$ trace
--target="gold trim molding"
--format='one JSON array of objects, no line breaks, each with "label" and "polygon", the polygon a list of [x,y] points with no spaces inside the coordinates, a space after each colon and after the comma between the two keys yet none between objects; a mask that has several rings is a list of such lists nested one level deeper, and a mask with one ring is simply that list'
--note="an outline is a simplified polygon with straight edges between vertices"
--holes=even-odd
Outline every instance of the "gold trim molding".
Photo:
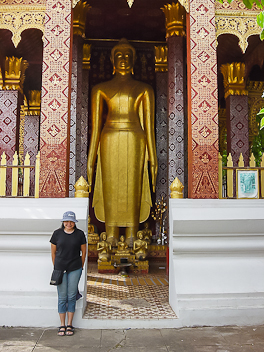
[{"label": "gold trim molding", "polygon": [[2,73],[0,71],[0,90],[19,90],[22,94],[23,92],[23,85],[25,78],[25,72],[28,66],[28,62],[27,61],[22,59],[23,58],[10,57],[6,57],[5,62],[5,85],[3,85]]},{"label": "gold trim molding", "polygon": [[184,7],[178,2],[176,3],[172,2],[172,4],[168,4],[164,5],[165,6],[160,9],[165,13],[166,33],[166,38],[173,36],[186,36],[186,11]]},{"label": "gold trim molding", "polygon": [[34,6],[26,5],[0,5],[0,29],[6,29],[12,31],[12,40],[16,48],[21,39],[21,34],[25,29],[35,28],[41,30],[44,34],[45,13],[46,7],[42,5],[32,5]]},{"label": "gold trim molding", "polygon": [[248,38],[253,35],[259,35],[262,29],[258,25],[256,21],[256,12],[252,12],[246,11],[248,12],[232,11],[216,11],[215,19],[216,31],[216,38],[222,34],[232,34],[238,37],[239,41],[239,46],[244,54],[245,53],[248,45]]},{"label": "gold trim molding", "polygon": [[167,72],[168,68],[167,57],[168,50],[167,46],[163,45],[165,46],[155,46],[155,72]]}]

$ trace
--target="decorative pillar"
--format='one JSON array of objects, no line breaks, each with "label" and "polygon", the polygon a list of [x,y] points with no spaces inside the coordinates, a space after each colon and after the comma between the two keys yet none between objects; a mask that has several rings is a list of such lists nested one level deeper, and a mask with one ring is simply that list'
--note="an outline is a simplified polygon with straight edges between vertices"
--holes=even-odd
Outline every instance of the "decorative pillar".
[{"label": "decorative pillar", "polygon": [[[168,195],[168,168],[167,164],[168,156],[167,150],[168,136],[167,109],[167,69],[168,71],[167,62],[167,46],[155,46],[155,61],[156,83],[156,144],[158,164],[158,169],[156,185],[156,199],[167,199]],[[160,224],[156,223],[156,236],[153,236],[153,239],[157,238],[159,234],[159,225]],[[166,224],[164,228],[167,228]]]},{"label": "decorative pillar", "polygon": [[[25,71],[28,66],[27,61],[21,58],[9,57],[5,58],[5,81],[3,82],[1,71],[0,74],[0,144],[0,156],[5,151],[7,163],[11,166],[15,151],[18,151],[19,141],[19,120],[20,106],[22,101],[23,87],[25,76]],[[7,189],[6,194],[7,196],[11,195],[11,169],[7,169]]]},{"label": "decorative pillar", "polygon": [[89,98],[89,74],[90,70],[91,48],[91,44],[83,44],[83,60],[82,83],[82,99],[81,103],[82,107],[81,124],[81,162],[82,160],[81,167],[81,175],[87,180],[87,167],[88,145],[88,120]]},{"label": "decorative pillar", "polygon": [[[19,156],[23,161],[27,153],[30,155],[30,164],[35,165],[36,158],[39,148],[39,138],[40,116],[40,112],[41,100],[40,102],[41,92],[39,91],[29,91],[29,103],[24,99],[24,106],[21,107],[20,118],[20,127],[19,150]],[[35,169],[30,169],[30,195],[34,194],[35,174]]]},{"label": "decorative pillar", "polygon": [[189,7],[189,14],[187,17],[187,50],[188,102],[188,198],[218,198],[218,105],[217,72],[216,37],[215,30],[215,3],[214,1],[190,0]]},{"label": "decorative pillar", "polygon": [[185,53],[186,19],[186,12],[183,6],[179,2],[165,5],[162,9],[165,15],[166,21],[166,34],[168,49],[168,84],[167,88],[168,120],[168,157],[167,161],[168,165],[168,176],[167,195],[169,192],[169,186],[177,176],[187,190],[187,142],[186,133],[187,125],[185,119],[185,110],[186,94],[185,90],[186,83],[185,60]]},{"label": "decorative pillar", "polygon": [[249,160],[249,137],[248,114],[248,93],[246,89],[244,77],[245,75],[245,63],[232,63],[230,64],[221,65],[221,71],[224,77],[224,81],[226,105],[227,127],[227,154],[231,153],[234,165],[237,166],[240,154],[243,154],[245,166],[248,166]]},{"label": "decorative pillar", "polygon": [[76,5],[73,11],[73,44],[72,63],[71,86],[71,106],[70,129],[70,148],[69,171],[69,196],[74,198],[75,191],[74,186],[77,180],[82,176],[87,176],[81,174],[83,163],[86,163],[87,157],[83,160],[81,155],[82,149],[82,108],[82,93],[83,89],[82,85],[83,81],[82,69],[83,61],[83,49],[85,33],[85,25],[86,15],[90,7],[86,1],[79,1]]},{"label": "decorative pillar", "polygon": [[72,43],[71,32],[72,13],[70,0],[49,0],[46,4],[46,14],[43,55],[42,84],[41,113],[40,140],[40,160],[41,164],[40,177],[40,197],[59,198],[68,196],[68,186],[69,180],[68,176],[69,162],[69,118],[68,114],[69,108],[71,81],[70,83],[71,63],[70,56]]}]

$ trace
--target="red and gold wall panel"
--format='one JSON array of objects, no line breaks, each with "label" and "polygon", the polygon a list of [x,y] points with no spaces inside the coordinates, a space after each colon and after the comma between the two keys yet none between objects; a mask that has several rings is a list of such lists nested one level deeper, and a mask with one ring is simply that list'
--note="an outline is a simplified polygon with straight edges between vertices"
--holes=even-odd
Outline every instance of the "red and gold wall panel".
[{"label": "red and gold wall panel", "polygon": [[[18,111],[19,91],[0,91],[0,158],[4,151],[6,155],[7,164],[12,166],[13,156],[17,149],[18,135],[19,128],[17,123],[18,121]],[[11,195],[11,169],[7,169],[7,191],[6,195]]]},{"label": "red and gold wall panel", "polygon": [[40,186],[40,196],[53,198],[58,197],[66,197],[68,193],[68,119],[70,84],[70,60],[71,38],[71,0],[50,0],[47,2],[46,13],[43,60],[42,83],[41,114],[40,139],[41,163]]},{"label": "red and gold wall panel", "polygon": [[248,96],[244,95],[235,96],[229,95],[226,100],[227,126],[227,154],[231,153],[234,165],[237,166],[240,154],[242,153],[244,160],[245,166],[248,166],[249,162],[249,138],[248,115]]},{"label": "red and gold wall panel", "polygon": [[189,80],[188,84],[189,96],[188,106],[189,114],[189,151],[188,156],[189,168],[189,180],[188,184],[189,198],[218,198],[218,109],[217,76],[216,39],[215,28],[215,1],[190,0],[190,14],[188,20],[188,72]]}]

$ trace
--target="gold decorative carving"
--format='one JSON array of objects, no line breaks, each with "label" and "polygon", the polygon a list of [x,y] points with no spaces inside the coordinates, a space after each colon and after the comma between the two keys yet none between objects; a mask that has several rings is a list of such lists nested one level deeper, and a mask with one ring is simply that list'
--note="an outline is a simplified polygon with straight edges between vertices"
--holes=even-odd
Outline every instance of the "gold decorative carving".
[{"label": "gold decorative carving", "polygon": [[155,72],[165,72],[168,70],[167,55],[168,50],[167,46],[163,45],[165,46],[155,46]]},{"label": "gold decorative carving", "polygon": [[226,109],[219,109],[218,115],[219,119],[219,151],[222,155],[224,150],[227,150],[227,141],[226,137],[227,133],[226,120]]},{"label": "gold decorative carving", "polygon": [[229,64],[225,64],[221,66],[221,71],[223,75],[224,79],[225,94],[225,98],[226,98],[230,95],[248,95],[248,93],[245,86],[245,82],[244,78],[245,74],[245,64],[243,63],[237,63],[236,62]]},{"label": "gold decorative carving", "polygon": [[25,99],[24,98],[25,114],[28,116],[39,116],[40,114],[41,96],[41,91],[33,90],[34,91],[29,91],[29,104],[28,106],[28,101]]},{"label": "gold decorative carving", "polygon": [[166,21],[166,38],[170,37],[171,36],[185,36],[186,34],[186,11],[185,9],[179,2],[175,3],[174,2],[171,4],[164,5],[164,7],[160,9],[164,12]]},{"label": "gold decorative carving", "polygon": [[75,6],[73,12],[73,33],[74,35],[78,35],[82,37],[85,37],[85,27],[86,17],[87,13],[91,7],[85,0],[80,0]]},{"label": "gold decorative carving", "polygon": [[76,8],[75,7],[80,0],[72,0],[72,8]]},{"label": "gold decorative carving", "polygon": [[77,181],[74,186],[75,190],[75,197],[78,198],[88,198],[89,196],[88,188],[88,184],[86,180],[85,180],[83,176],[81,176]]},{"label": "gold decorative carving", "polygon": [[179,2],[185,9],[188,14],[189,12],[189,0],[179,0]]},{"label": "gold decorative carving", "polygon": [[222,34],[233,34],[239,38],[239,46],[244,54],[246,50],[248,45],[248,38],[253,35],[259,35],[262,29],[258,25],[256,21],[256,12],[252,12],[246,11],[247,12],[231,11],[216,11],[215,21],[216,29],[216,37]]},{"label": "gold decorative carving", "polygon": [[91,44],[84,44],[83,47],[83,69],[88,69],[89,71],[90,67],[91,51]]},{"label": "gold decorative carving", "polygon": [[6,57],[5,62],[5,85],[3,85],[2,73],[0,73],[0,90],[19,90],[22,94],[23,92],[23,85],[25,78],[25,72],[28,66],[28,62],[27,61],[22,59],[23,58],[10,57]]},{"label": "gold decorative carving", "polygon": [[44,34],[45,11],[46,7],[42,5],[19,5],[0,5],[0,29],[7,29],[11,31],[13,35],[12,38],[15,48],[18,45],[21,39],[21,34],[25,29],[35,28],[41,30]]},{"label": "gold decorative carving", "polygon": [[247,86],[248,94],[248,98],[249,112],[248,116],[249,128],[249,146],[251,147],[253,141],[255,136],[259,133],[258,123],[256,119],[256,116],[259,111],[264,105],[264,99],[262,96],[264,88],[264,82],[262,81],[250,81]]},{"label": "gold decorative carving", "polygon": [[171,193],[170,197],[175,199],[178,198],[183,198],[183,191],[184,187],[180,180],[176,177],[170,186]]}]

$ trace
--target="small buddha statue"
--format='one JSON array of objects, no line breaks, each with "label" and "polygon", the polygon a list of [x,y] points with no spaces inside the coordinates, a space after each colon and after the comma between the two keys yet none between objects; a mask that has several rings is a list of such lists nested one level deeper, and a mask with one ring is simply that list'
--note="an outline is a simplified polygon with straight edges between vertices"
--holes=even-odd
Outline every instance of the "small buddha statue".
[{"label": "small buddha statue", "polygon": [[138,231],[137,236],[137,240],[135,241],[134,242],[133,248],[135,253],[136,259],[137,259],[141,261],[145,260],[145,259],[147,255],[148,244],[146,240],[143,239],[143,231]]},{"label": "small buddha statue", "polygon": [[91,223],[91,219],[89,215],[88,217],[88,244],[96,244],[99,240],[99,236],[96,232],[95,230],[95,226],[92,224]]},{"label": "small buddha statue", "polygon": [[98,259],[98,261],[102,262],[106,262],[110,261],[111,255],[111,245],[108,241],[107,243],[107,237],[106,232],[102,232],[100,236],[100,242],[97,243]]},{"label": "small buddha statue", "polygon": [[152,234],[152,232],[150,228],[149,229],[149,224],[150,223],[146,222],[144,224],[144,229],[142,231],[143,235],[143,239],[147,242],[148,245],[151,244]]},{"label": "small buddha statue", "polygon": [[123,235],[120,237],[120,241],[118,242],[118,246],[116,254],[119,255],[130,255],[130,253],[128,249],[128,245],[125,241],[125,239]]}]

